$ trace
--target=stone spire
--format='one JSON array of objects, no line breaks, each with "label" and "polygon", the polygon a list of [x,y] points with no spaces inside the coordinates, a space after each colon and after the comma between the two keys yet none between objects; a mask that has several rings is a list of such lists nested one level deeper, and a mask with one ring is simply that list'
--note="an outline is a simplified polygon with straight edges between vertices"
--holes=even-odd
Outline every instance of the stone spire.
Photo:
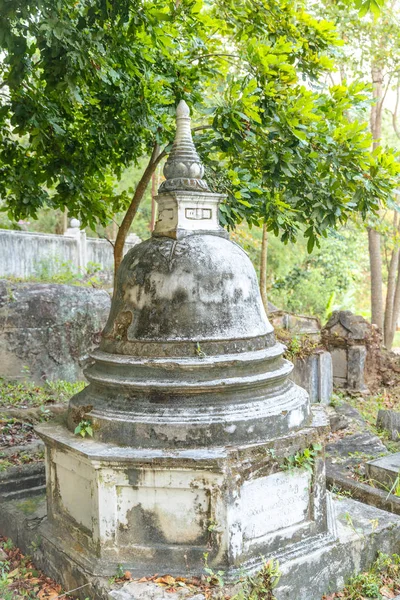
[{"label": "stone spire", "polygon": [[202,178],[204,174],[204,167],[196,150],[192,138],[190,124],[190,109],[184,100],[181,100],[177,106],[176,115],[176,122],[177,122],[175,139],[170,153],[163,170],[165,178],[159,189],[159,193],[182,190],[209,192],[208,184]]}]

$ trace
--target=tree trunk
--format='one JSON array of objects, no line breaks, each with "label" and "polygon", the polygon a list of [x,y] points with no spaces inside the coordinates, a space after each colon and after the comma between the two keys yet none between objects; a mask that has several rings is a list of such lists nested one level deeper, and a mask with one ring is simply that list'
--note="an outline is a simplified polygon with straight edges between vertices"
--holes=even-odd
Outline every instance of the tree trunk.
[{"label": "tree trunk", "polygon": [[157,172],[157,168],[153,173],[152,177],[151,198],[151,212],[150,231],[153,232],[155,226],[156,214],[156,207],[155,196],[157,195],[158,181]]},{"label": "tree trunk", "polygon": [[369,228],[368,232],[370,268],[371,280],[371,322],[377,325],[382,331],[383,327],[383,311],[382,288],[382,266],[380,245],[380,234],[373,229]]},{"label": "tree trunk", "polygon": [[262,240],[260,262],[260,288],[261,296],[264,307],[266,314],[268,314],[268,309],[267,286],[267,263],[268,241],[268,234],[266,225],[264,222],[262,232]]},{"label": "tree trunk", "polygon": [[[373,229],[369,228],[368,233],[371,283],[371,321],[375,324],[382,330],[384,325],[383,310],[382,279],[382,262],[380,248],[381,242],[379,233]],[[373,150],[379,145],[382,129],[382,88],[383,80],[382,69],[379,65],[373,64],[371,70],[373,86],[373,95],[375,102],[371,109],[370,123],[371,131],[373,138]]]},{"label": "tree trunk", "polygon": [[68,210],[69,209],[65,208],[63,214],[63,223],[62,225],[63,233],[65,233],[68,227]]},{"label": "tree trunk", "polygon": [[[392,252],[388,272],[387,292],[386,296],[384,320],[384,344],[389,349],[391,333],[393,326],[393,321],[394,299],[396,287],[396,283],[399,261],[400,250],[398,246],[395,246]],[[398,215],[395,210],[393,220],[393,235],[396,236],[397,230]]]},{"label": "tree trunk", "polygon": [[148,164],[136,188],[134,195],[120,226],[119,227],[114,246],[114,290],[116,287],[116,282],[117,272],[123,257],[124,245],[132,223],[148,185],[155,170],[161,159],[166,155],[163,151],[160,155],[160,147],[156,144],[154,148]]},{"label": "tree trunk", "polygon": [[388,350],[391,350],[393,343],[394,337],[397,327],[397,323],[399,318],[400,310],[400,262],[399,260],[398,269],[397,280],[393,303],[392,318],[391,328],[387,340],[385,340],[385,344]]}]

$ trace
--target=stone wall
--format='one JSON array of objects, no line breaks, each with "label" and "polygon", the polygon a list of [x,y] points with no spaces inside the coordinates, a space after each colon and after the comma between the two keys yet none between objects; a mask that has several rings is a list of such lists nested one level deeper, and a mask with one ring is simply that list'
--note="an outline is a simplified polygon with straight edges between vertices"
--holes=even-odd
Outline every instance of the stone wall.
[{"label": "stone wall", "polygon": [[[7,277],[28,278],[36,275],[41,265],[45,264],[49,270],[55,270],[60,263],[68,262],[77,269],[86,269],[88,262],[100,264],[102,273],[110,278],[113,271],[113,250],[111,245],[107,240],[98,238],[87,238],[85,233],[78,230],[76,235],[58,235],[9,230],[0,230],[0,277]],[[141,240],[137,239],[132,242],[126,242],[125,252]]]},{"label": "stone wall", "polygon": [[355,315],[349,311],[334,311],[322,331],[322,339],[326,348],[331,352],[333,367],[333,379],[336,387],[348,389],[363,393],[369,393],[368,376],[368,370],[374,371],[375,354],[380,352],[380,335],[378,330],[361,316]]},{"label": "stone wall", "polygon": [[87,287],[53,284],[27,283],[13,283],[0,279],[0,377],[19,378],[24,374],[37,381],[45,379],[62,379],[72,381],[83,379],[82,369],[88,360],[88,355],[99,342],[101,332],[108,316],[110,305],[110,295],[105,291]]}]

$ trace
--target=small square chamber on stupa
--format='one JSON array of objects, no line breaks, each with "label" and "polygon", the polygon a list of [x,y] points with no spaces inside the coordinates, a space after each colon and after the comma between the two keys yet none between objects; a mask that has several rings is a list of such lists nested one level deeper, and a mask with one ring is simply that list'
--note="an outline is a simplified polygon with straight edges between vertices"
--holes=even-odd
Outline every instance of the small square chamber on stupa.
[{"label": "small square chamber on stupa", "polygon": [[[205,552],[209,552],[209,566],[233,575],[239,569],[255,569],[265,555],[282,556],[328,536],[323,452],[315,449],[327,430],[327,421],[320,407],[311,410],[307,393],[288,379],[293,365],[283,358],[284,347],[277,342],[261,302],[256,273],[246,252],[230,240],[218,221],[218,205],[225,197],[210,191],[203,177],[204,170],[191,138],[189,109],[183,101],[178,105],[176,138],[164,169],[165,178],[158,193],[159,217],[152,237],[128,251],[119,268],[110,315],[92,365],[85,372],[90,385],[70,400],[67,426],[41,425],[38,429],[46,445],[48,517],[45,527],[70,559],[95,574],[112,575],[120,562],[136,576],[165,572],[176,574],[202,574]],[[81,421],[90,421],[94,436],[78,437],[73,432]],[[312,450],[310,461],[297,464],[290,457]]]}]

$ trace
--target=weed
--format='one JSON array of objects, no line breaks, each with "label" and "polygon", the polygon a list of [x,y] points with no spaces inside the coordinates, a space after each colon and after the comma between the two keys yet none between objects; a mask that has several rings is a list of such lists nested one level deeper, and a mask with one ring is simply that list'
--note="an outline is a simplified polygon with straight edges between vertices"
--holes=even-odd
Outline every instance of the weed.
[{"label": "weed", "polygon": [[301,452],[299,450],[297,453],[286,458],[284,463],[283,468],[287,470],[298,469],[305,469],[311,473],[312,473],[314,464],[316,458],[322,449],[322,445],[315,443],[310,447]]},{"label": "weed", "polygon": [[215,573],[208,563],[208,559],[209,553],[207,552],[203,554],[204,562],[204,570],[207,575],[206,579],[208,584],[217,586],[222,588],[224,585],[224,581],[223,577],[224,575],[224,571],[220,570]]},{"label": "weed", "polygon": [[206,357],[206,353],[202,350],[199,342],[197,342],[196,345],[196,353],[200,358],[204,358]]},{"label": "weed", "polygon": [[340,487],[341,486],[333,485],[331,488],[331,492],[340,498],[351,498],[352,496],[352,492],[349,490],[345,490]]},{"label": "weed", "polygon": [[93,431],[91,422],[88,420],[81,420],[77,426],[74,431],[75,435],[80,435],[83,437],[87,436],[85,435],[93,436]]},{"label": "weed", "polygon": [[343,393],[337,392],[336,392],[332,394],[330,401],[330,406],[334,407],[335,408],[341,405],[344,401],[344,397]]},{"label": "weed", "polygon": [[123,565],[122,564],[118,564],[116,571],[114,576],[110,577],[108,581],[110,585],[112,585],[118,580],[123,578],[125,574],[125,569]]},{"label": "weed", "polygon": [[273,559],[264,562],[263,566],[259,572],[252,576],[248,576],[242,581],[241,590],[231,600],[274,600],[273,589],[279,584],[280,576],[279,563]]},{"label": "weed", "polygon": [[9,537],[3,544],[4,551],[5,550],[10,550],[14,549],[14,545],[11,539]]}]

